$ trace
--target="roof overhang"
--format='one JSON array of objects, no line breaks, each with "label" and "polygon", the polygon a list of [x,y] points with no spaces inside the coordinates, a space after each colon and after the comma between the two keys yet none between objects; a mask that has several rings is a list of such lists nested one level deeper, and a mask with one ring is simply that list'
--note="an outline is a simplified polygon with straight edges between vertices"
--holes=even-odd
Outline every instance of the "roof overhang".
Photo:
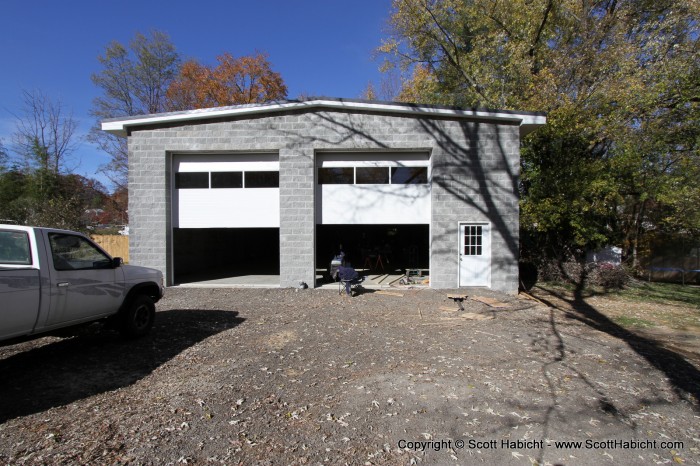
[{"label": "roof overhang", "polygon": [[155,125],[175,125],[204,120],[234,118],[291,111],[311,111],[322,110],[377,113],[439,118],[461,119],[502,122],[506,124],[516,124],[520,126],[520,136],[522,137],[546,123],[546,114],[537,112],[518,112],[514,111],[470,109],[390,102],[381,102],[340,99],[318,99],[314,100],[287,101],[211,108],[109,119],[102,122],[102,130],[120,136],[127,136],[130,130]]}]

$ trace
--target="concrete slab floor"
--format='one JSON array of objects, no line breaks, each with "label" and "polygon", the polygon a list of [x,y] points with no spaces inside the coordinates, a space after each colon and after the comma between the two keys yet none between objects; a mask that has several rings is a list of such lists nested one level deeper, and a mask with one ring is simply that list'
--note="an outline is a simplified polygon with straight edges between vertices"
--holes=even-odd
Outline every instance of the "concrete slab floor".
[{"label": "concrete slab floor", "polygon": [[[239,275],[233,276],[209,279],[193,277],[191,281],[176,284],[175,287],[209,288],[222,287],[243,287],[276,288],[280,287],[280,275]],[[360,269],[359,273],[366,276],[365,280],[362,284],[363,287],[369,289],[379,289],[393,287],[401,287],[400,282],[404,275],[396,271],[389,273],[376,273],[367,271]],[[325,275],[317,271],[316,282],[317,280],[317,288],[326,289],[337,289],[338,285],[337,282],[328,282]],[[416,279],[408,286],[417,287],[429,287],[429,283],[422,282],[429,277],[423,277]]]},{"label": "concrete slab floor", "polygon": [[192,281],[174,285],[180,287],[249,287],[272,288],[279,288],[280,284],[280,275],[242,275],[240,276],[224,277],[215,279]]}]

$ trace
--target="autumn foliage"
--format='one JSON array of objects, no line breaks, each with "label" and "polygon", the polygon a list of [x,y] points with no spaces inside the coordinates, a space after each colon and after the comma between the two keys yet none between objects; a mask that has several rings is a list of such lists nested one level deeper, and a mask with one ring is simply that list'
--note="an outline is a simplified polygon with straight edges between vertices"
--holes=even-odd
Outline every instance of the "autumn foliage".
[{"label": "autumn foliage", "polygon": [[179,74],[166,90],[167,106],[170,111],[266,102],[274,100],[285,99],[287,94],[287,88],[280,74],[272,70],[266,54],[260,53],[250,56],[234,57],[227,52],[217,57],[218,65],[213,67],[201,64],[193,60],[183,63]]}]

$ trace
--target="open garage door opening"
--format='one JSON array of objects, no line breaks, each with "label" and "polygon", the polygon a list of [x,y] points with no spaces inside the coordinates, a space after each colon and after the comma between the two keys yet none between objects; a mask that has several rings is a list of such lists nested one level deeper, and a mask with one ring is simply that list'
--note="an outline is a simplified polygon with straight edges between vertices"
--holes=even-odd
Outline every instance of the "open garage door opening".
[{"label": "open garage door opening", "polygon": [[366,285],[385,286],[398,281],[406,274],[407,269],[420,270],[423,277],[429,275],[429,225],[319,225],[316,234],[317,249],[316,254],[316,267],[319,285],[332,281],[330,275],[330,264],[334,256],[338,255],[342,247],[346,264],[350,264],[354,268],[362,275],[366,276]]},{"label": "open garage door opening", "polygon": [[174,280],[176,284],[198,283],[213,285],[226,285],[279,286],[280,263],[279,228],[173,228],[173,258]]},{"label": "open garage door opening", "polygon": [[186,153],[174,155],[172,171],[173,281],[177,284],[194,283],[203,285],[280,286],[280,258],[279,158],[277,153],[234,153]]}]

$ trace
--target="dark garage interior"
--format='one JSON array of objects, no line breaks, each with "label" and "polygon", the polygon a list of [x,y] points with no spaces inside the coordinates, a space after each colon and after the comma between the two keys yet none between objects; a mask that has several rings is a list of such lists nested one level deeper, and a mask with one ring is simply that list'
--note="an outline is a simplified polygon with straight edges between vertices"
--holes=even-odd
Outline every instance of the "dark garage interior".
[{"label": "dark garage interior", "polygon": [[176,284],[247,275],[279,275],[280,269],[279,228],[215,228],[189,229],[175,228],[173,234],[174,280]]},{"label": "dark garage interior", "polygon": [[[388,273],[398,273],[403,274],[406,268],[429,269],[429,225],[413,224],[409,225],[317,225],[316,238],[316,270],[327,270],[333,257],[339,253],[341,246],[345,254],[345,262],[358,270],[367,270],[366,264],[371,264],[373,270]],[[381,255],[383,269],[377,267],[377,259]]]}]

